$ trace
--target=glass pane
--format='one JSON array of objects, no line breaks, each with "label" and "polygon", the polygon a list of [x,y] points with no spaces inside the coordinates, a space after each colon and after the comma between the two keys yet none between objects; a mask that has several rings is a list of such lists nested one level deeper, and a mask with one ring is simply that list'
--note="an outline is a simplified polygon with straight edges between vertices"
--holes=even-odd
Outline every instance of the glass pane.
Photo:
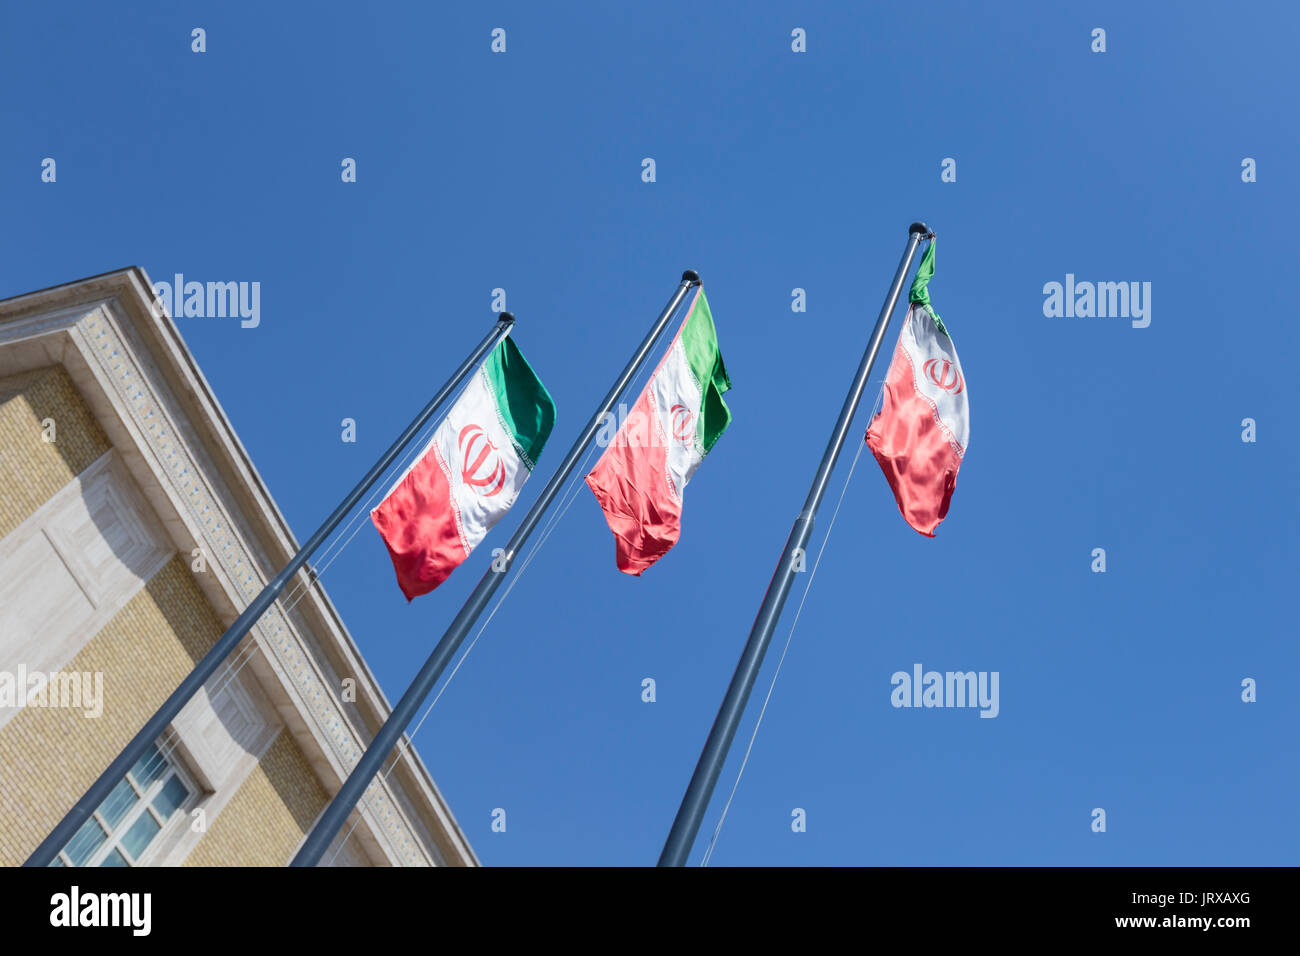
[{"label": "glass pane", "polygon": [[129,782],[124,778],[110,793],[99,807],[99,813],[104,817],[110,828],[115,828],[138,799],[136,794]]},{"label": "glass pane", "polygon": [[130,865],[120,851],[114,850],[104,858],[99,865],[102,867],[127,867]]},{"label": "glass pane", "polygon": [[153,806],[157,810],[164,820],[169,819],[185,802],[189,795],[189,791],[177,776],[173,775],[164,786],[153,802]]},{"label": "glass pane", "polygon": [[146,789],[149,785],[160,778],[166,770],[166,763],[156,745],[150,745],[132,769],[131,774],[142,789]]},{"label": "glass pane", "polygon": [[105,840],[106,836],[105,832],[96,820],[92,817],[83,824],[65,847],[65,851],[74,866],[83,866],[86,861]]},{"label": "glass pane", "polygon": [[161,827],[150,813],[146,810],[130,828],[122,839],[121,844],[134,860],[138,860],[154,836],[160,831]]},{"label": "glass pane", "polygon": [[64,867],[65,865],[61,857],[57,856],[47,865],[53,867]]}]

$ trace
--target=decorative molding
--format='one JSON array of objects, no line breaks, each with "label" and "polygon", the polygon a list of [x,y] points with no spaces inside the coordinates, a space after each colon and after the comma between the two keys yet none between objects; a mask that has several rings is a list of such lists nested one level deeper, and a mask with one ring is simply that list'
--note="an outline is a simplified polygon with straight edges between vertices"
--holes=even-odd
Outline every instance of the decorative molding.
[{"label": "decorative molding", "polygon": [[269,705],[258,699],[262,696],[244,683],[243,676],[222,672],[187,704],[172,725],[187,750],[189,767],[208,791],[219,792],[236,777],[240,780],[268,748],[283,725]]},{"label": "decorative molding", "polygon": [[[189,702],[171,725],[168,736],[173,743],[173,761],[184,768],[205,792],[187,808],[187,815],[195,809],[202,809],[209,829],[266,752],[284,726],[265,697],[247,677],[224,669]],[[160,853],[154,865],[178,865],[185,860],[205,833],[192,831],[187,824],[173,835]]]},{"label": "decorative molding", "polygon": [[[98,365],[98,370],[117,397],[120,410],[125,410],[188,517],[187,526],[199,529],[195,537],[205,548],[210,570],[219,570],[234,594],[234,604],[241,609],[251,603],[267,582],[259,569],[270,564],[265,555],[253,555],[208,477],[217,471],[207,462],[200,462],[168,410],[176,405],[158,394],[166,388],[134,363],[138,350],[126,344],[110,303],[85,314],[75,325],[74,343]],[[303,641],[276,602],[261,618],[252,632],[278,672],[296,692],[299,711],[314,718],[314,728],[328,745],[337,767],[351,769],[364,751],[357,734],[337,705],[334,692],[325,690],[317,663],[304,650]],[[367,814],[392,856],[405,865],[429,864],[386,788],[376,781],[366,792]]]},{"label": "decorative molding", "polygon": [[[103,626],[165,565],[174,552],[163,530],[125,472],[113,450],[100,457],[0,541],[0,666],[11,672],[22,666],[28,673],[60,671]],[[0,727],[13,717],[21,707],[0,708]]]},{"label": "decorative molding", "polygon": [[[165,528],[170,545],[185,555],[200,545],[207,555],[208,571],[195,577],[212,605],[228,624],[254,597],[297,545],[170,319],[149,314],[148,278],[134,268],[0,303],[0,375],[56,360],[66,367]],[[309,588],[300,606],[284,613],[285,597],[263,616],[250,636],[261,653],[242,650],[232,659],[243,661],[273,701],[274,714],[292,730],[328,790],[333,790],[357,762],[364,746],[357,720],[381,721],[390,709],[320,586]],[[370,784],[351,847],[389,865],[477,864],[476,858],[417,755],[408,749],[390,778]],[[345,705],[340,694],[339,670],[358,680],[359,702]],[[218,701],[208,705],[236,724],[241,705]],[[220,756],[191,754],[194,770],[223,765]],[[193,726],[181,729],[182,747],[189,748]],[[286,591],[299,590],[308,577],[303,571]],[[247,744],[236,727],[229,736],[242,748]]]}]

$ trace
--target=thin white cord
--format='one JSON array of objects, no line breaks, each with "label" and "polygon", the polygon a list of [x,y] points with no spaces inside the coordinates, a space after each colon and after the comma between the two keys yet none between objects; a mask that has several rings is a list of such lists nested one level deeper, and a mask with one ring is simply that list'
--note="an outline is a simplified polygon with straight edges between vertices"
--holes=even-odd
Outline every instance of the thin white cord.
[{"label": "thin white cord", "polygon": [[[278,598],[276,603],[282,604],[281,613],[285,618],[307,595],[310,590],[366,524],[358,520],[369,513],[371,504],[390,489],[394,473],[399,469],[403,469],[423,451],[431,435],[442,422],[438,421],[426,426],[407,449],[376,481],[362,507],[350,517],[340,533],[336,534],[322,553],[323,563],[304,568],[305,576],[297,577],[290,591]],[[246,637],[247,642],[234,657],[226,660],[224,670],[215,674],[203,687],[214,698],[233,683],[247,663],[253,659],[259,646],[255,638],[250,640]],[[158,766],[165,764],[180,745],[179,737],[173,735],[141,769],[143,775],[151,774]],[[345,541],[341,535],[351,529]]]},{"label": "thin white cord", "polygon": [[[593,454],[599,446],[592,443],[582,463],[575,471],[561,496],[561,506],[551,513],[539,537],[521,563],[519,569],[493,607],[425,710],[413,730],[404,736],[388,768],[379,774],[380,781],[386,781],[407,751],[413,744],[413,740],[477,643],[482,634],[547,541],[580,493],[580,482]],[[361,813],[357,817],[325,865],[330,865],[342,850],[361,821]],[[366,800],[364,794],[359,804]]]},{"label": "thin white cord", "polygon": [[[758,716],[735,780],[700,864],[701,867],[707,867],[729,810],[736,794],[778,679],[800,617],[836,521],[846,493],[866,444],[863,440],[859,445],[819,551],[787,636],[786,641]],[[868,422],[873,419],[883,391],[883,384]]]},{"label": "thin white cord", "polygon": [[[580,467],[574,474],[561,496],[561,507],[550,514],[539,538],[526,556],[519,569],[459,659],[413,730],[405,736],[390,766],[379,778],[385,781],[400,761],[411,742],[495,615],[580,493],[579,481],[598,445],[592,444]],[[388,490],[392,482],[378,482],[361,508],[344,525],[343,532],[351,531],[346,536],[336,535],[322,555],[326,559],[322,564],[306,568],[305,580],[298,580],[291,592],[277,600],[288,603],[281,612],[286,618],[352,541],[365,524],[361,518],[368,513],[369,505]],[[224,671],[214,679],[209,695],[215,695],[233,682],[246,664],[256,656],[257,640],[250,640],[233,661],[228,660]],[[427,444],[429,434],[441,424],[437,422],[425,428],[414,445],[415,451],[409,452],[384,473],[389,476],[412,460]],[[144,772],[151,772],[157,762],[165,762],[180,745],[178,737],[161,746],[156,758],[149,761]],[[354,823],[342,840],[330,861],[341,851],[358,823]],[[643,390],[652,370],[643,370],[637,393]]]}]

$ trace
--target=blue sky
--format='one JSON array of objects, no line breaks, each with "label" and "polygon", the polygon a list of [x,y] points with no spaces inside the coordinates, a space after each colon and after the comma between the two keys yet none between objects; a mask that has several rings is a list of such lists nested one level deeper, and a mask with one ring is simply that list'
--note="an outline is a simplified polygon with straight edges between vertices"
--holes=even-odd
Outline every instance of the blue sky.
[{"label": "blue sky", "polygon": [[[296,534],[304,539],[489,327],[492,289],[505,288],[518,342],[558,402],[558,423],[532,482],[485,545],[502,545],[688,267],[701,271],[732,380],[733,423],[688,488],[681,543],[640,580],[616,572],[612,540],[591,494],[580,492],[418,733],[415,743],[486,865],[654,863],[915,218],[940,235],[933,300],[959,348],[970,390],[971,442],[948,517],[932,541],[906,527],[870,454],[859,461],[712,864],[1288,864],[1297,861],[1298,664],[1293,596],[1300,456],[1284,405],[1295,397],[1293,178],[1296,7],[1096,3],[1063,11],[1032,4],[662,4],[388,4],[288,11],[257,5],[10,5],[0,16],[0,295],[6,296],[137,263],[153,277],[261,282],[261,325],[182,317],[179,327]],[[325,573],[325,585],[391,700],[397,698],[491,559],[485,546],[438,591],[406,605],[378,536],[367,524]],[[890,674],[913,667],[999,672],[1001,713],[890,707]],[[1151,320],[1045,317],[1043,285],[1081,280],[1151,282]],[[799,579],[692,857],[697,863],[733,779],[806,579]],[[886,366],[879,364],[813,537],[819,548]],[[340,182],[342,158],[357,159],[358,182]],[[191,28],[207,30],[207,53],[191,53]],[[356,444],[340,441],[342,418],[359,423]],[[489,52],[494,27],[508,31],[505,54]],[[42,158],[57,160],[57,182],[41,183]],[[791,52],[793,28],[807,30],[807,53]],[[793,288],[807,290],[807,313],[791,312]],[[1245,677],[1258,681],[1258,702],[1240,700]],[[657,182],[641,182],[642,158],[655,158]],[[943,159],[956,159],[957,182],[940,182]],[[642,678],[656,679],[657,702],[641,701]],[[507,832],[490,831],[494,808],[507,810]],[[1091,832],[1094,807],[1107,811],[1106,833]],[[1243,158],[1256,160],[1258,182],[1242,182]],[[1089,571],[1096,547],[1106,549],[1106,573]],[[1090,51],[1095,27],[1106,29],[1106,53]],[[791,832],[793,809],[806,810],[807,832]],[[1257,442],[1241,441],[1245,417],[1257,420]]]}]

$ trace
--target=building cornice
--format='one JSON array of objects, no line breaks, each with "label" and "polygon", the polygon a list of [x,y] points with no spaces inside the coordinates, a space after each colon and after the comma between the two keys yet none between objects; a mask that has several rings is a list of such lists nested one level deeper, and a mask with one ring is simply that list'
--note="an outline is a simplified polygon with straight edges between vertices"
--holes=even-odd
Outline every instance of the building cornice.
[{"label": "building cornice", "polygon": [[[141,268],[133,267],[0,301],[0,376],[56,362],[65,366],[183,555],[203,547],[210,573],[196,574],[196,581],[227,626],[298,549],[297,541],[172,320],[153,305],[153,285]],[[247,655],[247,641],[233,659],[244,659],[294,735],[328,792],[335,792],[391,708],[320,582],[310,585],[306,569],[285,590],[303,594],[287,613],[283,597],[258,623],[251,636],[257,651]],[[376,780],[367,791],[356,833],[371,859],[396,865],[478,865],[478,860],[418,755],[403,737],[402,755],[387,780]],[[356,680],[356,702],[343,701],[342,677]]]}]

